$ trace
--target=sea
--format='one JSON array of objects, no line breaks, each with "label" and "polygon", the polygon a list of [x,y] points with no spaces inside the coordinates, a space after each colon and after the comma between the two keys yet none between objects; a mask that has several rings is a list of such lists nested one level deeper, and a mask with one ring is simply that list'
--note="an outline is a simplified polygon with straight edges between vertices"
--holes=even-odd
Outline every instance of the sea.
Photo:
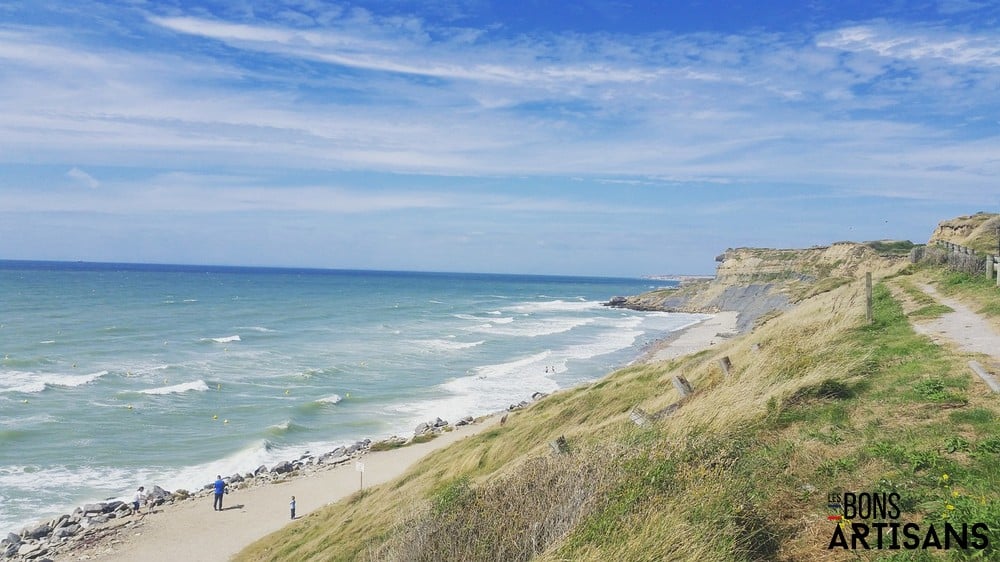
[{"label": "sea", "polygon": [[219,475],[230,475],[367,439],[411,435],[419,422],[493,413],[532,396],[592,381],[635,360],[650,343],[706,318],[702,315],[634,311],[601,306],[613,296],[637,294],[672,282],[617,278],[46,262],[0,261],[0,532],[12,531],[90,502],[126,498],[140,485],[196,491]]}]

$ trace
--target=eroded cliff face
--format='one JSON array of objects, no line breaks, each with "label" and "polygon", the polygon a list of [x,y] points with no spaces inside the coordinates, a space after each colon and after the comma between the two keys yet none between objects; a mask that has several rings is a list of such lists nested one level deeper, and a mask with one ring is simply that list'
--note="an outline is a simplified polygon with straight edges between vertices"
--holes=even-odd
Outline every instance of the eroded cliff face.
[{"label": "eroded cliff face", "polygon": [[849,242],[842,242],[828,246],[803,249],[779,249],[741,248],[727,250],[723,255],[723,262],[717,267],[716,282],[739,285],[754,282],[813,281],[828,277],[840,277],[855,278],[870,270],[879,260],[878,254],[868,245]]},{"label": "eroded cliff face", "polygon": [[805,298],[863,278],[868,271],[879,277],[904,264],[903,257],[892,259],[881,256],[871,247],[865,244],[845,242],[827,246],[804,249],[737,248],[728,250],[719,257],[716,277],[711,281],[686,284],[675,290],[661,290],[627,298],[622,306],[646,310],[662,310],[684,312],[716,312],[722,310],[734,310],[740,313],[737,328],[741,332],[751,329],[760,318],[786,309]]},{"label": "eroded cliff face", "polygon": [[979,213],[972,215],[959,217],[940,222],[932,234],[929,242],[930,246],[940,241],[968,247],[984,253],[997,253],[997,230],[1000,225],[1000,215],[989,213]]}]

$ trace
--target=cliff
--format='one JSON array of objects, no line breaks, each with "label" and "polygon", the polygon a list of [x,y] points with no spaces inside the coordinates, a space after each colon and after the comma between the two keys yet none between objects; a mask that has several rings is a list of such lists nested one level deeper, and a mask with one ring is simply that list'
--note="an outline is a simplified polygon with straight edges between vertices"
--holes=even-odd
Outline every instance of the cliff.
[{"label": "cliff", "polygon": [[751,329],[760,319],[785,310],[802,300],[864,277],[867,272],[879,275],[904,265],[905,259],[900,255],[891,255],[875,250],[888,243],[867,243],[839,242],[832,245],[800,249],[737,248],[727,250],[716,259],[720,262],[714,280],[688,283],[676,289],[662,289],[630,297],[614,299],[609,305],[641,310],[654,310],[713,313],[722,310],[732,310],[740,313],[737,328],[742,333]]},{"label": "cliff", "polygon": [[929,241],[930,246],[939,242],[948,242],[971,248],[981,253],[988,254],[1000,254],[998,250],[998,234],[1000,227],[1000,215],[996,214],[980,212],[973,215],[959,217],[940,222],[933,232]]}]

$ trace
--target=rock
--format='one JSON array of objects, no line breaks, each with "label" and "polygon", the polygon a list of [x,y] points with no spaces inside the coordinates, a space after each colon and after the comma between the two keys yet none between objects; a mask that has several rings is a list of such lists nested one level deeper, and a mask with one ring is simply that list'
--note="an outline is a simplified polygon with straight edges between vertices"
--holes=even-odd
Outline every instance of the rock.
[{"label": "rock", "polygon": [[432,430],[433,424],[429,422],[424,422],[418,425],[417,425],[414,431],[414,435],[418,436],[428,432]]},{"label": "rock", "polygon": [[253,475],[255,477],[259,476],[268,472],[268,470],[266,466],[262,464],[254,470]]},{"label": "rock", "polygon": [[625,306],[628,300],[627,297],[621,296],[615,296],[610,299],[607,303],[604,303],[604,306],[615,307],[621,307]]},{"label": "rock", "polygon": [[21,537],[15,533],[9,532],[4,540],[8,543],[13,545],[18,544],[22,541]]},{"label": "rock", "polygon": [[172,497],[171,493],[158,486],[154,485],[152,490],[147,496],[149,499],[158,501],[161,503]]},{"label": "rock", "polygon": [[17,551],[17,555],[27,558],[34,558],[40,556],[46,552],[40,543],[22,543]]},{"label": "rock", "polygon": [[229,479],[229,483],[234,484],[240,483],[244,481],[244,479],[241,475],[237,474],[235,475],[234,475]]},{"label": "rock", "polygon": [[25,538],[34,539],[40,539],[50,534],[52,530],[49,524],[45,523],[37,526],[28,531]]},{"label": "rock", "polygon": [[536,392],[531,395],[532,400],[538,400],[547,396],[549,395],[546,393],[540,392]]},{"label": "rock", "polygon": [[269,472],[276,474],[282,474],[290,472],[294,470],[294,466],[290,462],[286,461],[282,461],[273,467]]},{"label": "rock", "polygon": [[82,515],[86,516],[89,513],[103,513],[104,509],[104,503],[96,503],[94,504],[85,504],[82,509]]},{"label": "rock", "polygon": [[51,536],[53,538],[67,538],[73,536],[79,532],[83,528],[79,525],[74,524],[68,526],[62,527],[54,531]]},{"label": "rock", "polygon": [[443,427],[449,424],[448,423],[447,421],[443,420],[439,417],[437,417],[433,425],[433,427],[437,428],[438,427]]},{"label": "rock", "polygon": [[10,544],[6,546],[5,550],[3,550],[3,557],[7,558],[11,558],[17,555],[18,551],[20,547],[20,542],[15,544]]},{"label": "rock", "polygon": [[110,513],[115,511],[116,509],[125,504],[125,502],[121,501],[113,501],[104,504],[103,513]]},{"label": "rock", "polygon": [[107,523],[109,521],[109,517],[106,515],[98,515],[87,518],[87,522],[91,525],[94,525]]}]

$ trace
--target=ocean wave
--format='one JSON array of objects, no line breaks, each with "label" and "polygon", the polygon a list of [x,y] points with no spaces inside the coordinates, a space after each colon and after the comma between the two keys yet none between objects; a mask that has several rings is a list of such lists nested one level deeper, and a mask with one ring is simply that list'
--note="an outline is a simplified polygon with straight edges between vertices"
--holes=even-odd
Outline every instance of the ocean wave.
[{"label": "ocean wave", "polygon": [[[274,437],[276,438],[291,434],[297,433],[308,430],[307,427],[294,423],[290,420],[286,420],[278,424],[272,425],[266,428],[265,433],[270,437]],[[265,452],[272,446],[270,441],[265,440]]]},{"label": "ocean wave", "polygon": [[421,340],[412,342],[416,345],[421,346],[425,349],[431,351],[446,351],[444,352],[457,351],[476,347],[485,343],[485,339],[473,342],[466,342],[456,341],[449,339],[433,339],[431,340]]},{"label": "ocean wave", "polygon": [[316,400],[316,402],[326,404],[336,404],[342,401],[342,397],[337,394],[332,394],[332,395]]},{"label": "ocean wave", "polygon": [[477,332],[487,332],[493,335],[499,335],[517,337],[527,337],[531,338],[556,334],[570,331],[576,328],[594,323],[596,319],[592,317],[571,317],[569,318],[550,318],[534,320],[522,320],[505,324],[499,323],[499,325],[489,324],[467,327],[466,330]]},{"label": "ocean wave", "polygon": [[202,341],[211,341],[217,343],[226,343],[237,342],[241,341],[240,335],[234,335],[232,336],[221,337],[215,338],[206,338]]},{"label": "ocean wave", "polygon": [[138,393],[150,395],[161,395],[181,393],[189,391],[206,391],[210,390],[205,381],[199,379],[199,380],[191,382],[168,386],[142,390],[137,391]]},{"label": "ocean wave", "polygon": [[264,327],[258,326],[250,326],[246,327],[239,327],[236,329],[244,330],[248,330],[257,332],[262,333],[272,333],[277,331],[275,330]]},{"label": "ocean wave", "polygon": [[54,373],[40,373],[16,371],[6,371],[0,377],[0,393],[12,392],[31,393],[38,393],[52,387],[76,387],[90,383],[108,374],[107,370],[84,375],[70,375]]},{"label": "ocean wave", "polygon": [[508,311],[524,313],[551,312],[578,312],[588,310],[602,309],[602,303],[595,301],[567,301],[556,299],[558,300],[535,302],[527,302],[507,307]]}]

